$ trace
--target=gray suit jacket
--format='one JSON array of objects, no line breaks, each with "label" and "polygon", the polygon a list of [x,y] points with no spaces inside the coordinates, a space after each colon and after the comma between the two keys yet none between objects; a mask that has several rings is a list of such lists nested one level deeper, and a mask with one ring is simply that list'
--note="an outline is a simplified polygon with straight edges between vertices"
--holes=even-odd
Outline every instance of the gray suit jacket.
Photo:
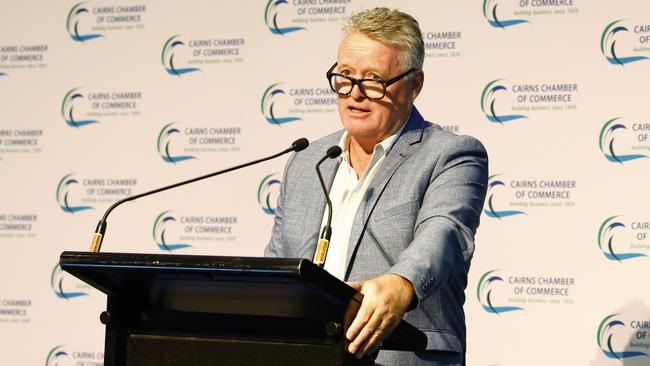
[{"label": "gray suit jacket", "polygon": [[[395,273],[412,282],[419,303],[417,308],[407,313],[404,319],[424,332],[428,339],[428,350],[439,350],[463,353],[465,348],[464,290],[467,284],[467,275],[474,249],[474,235],[477,228],[487,188],[487,154],[480,142],[471,137],[455,135],[425,121],[414,106],[404,130],[387,155],[367,190],[354,219],[347,256],[346,280],[360,280],[372,278],[385,273]],[[266,256],[313,258],[326,203],[314,167],[330,146],[338,144],[342,135],[340,131],[312,143],[307,149],[292,156],[287,163],[279,197],[271,240],[264,251]],[[331,186],[338,164],[337,159],[330,159],[321,166],[326,182]]]}]

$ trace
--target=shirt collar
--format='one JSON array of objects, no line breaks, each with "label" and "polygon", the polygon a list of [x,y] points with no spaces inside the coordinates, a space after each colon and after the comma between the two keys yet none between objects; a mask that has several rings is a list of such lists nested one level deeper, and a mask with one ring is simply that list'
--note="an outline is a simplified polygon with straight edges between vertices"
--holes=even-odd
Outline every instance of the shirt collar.
[{"label": "shirt collar", "polygon": [[[382,153],[386,156],[399,137],[404,129],[410,118],[410,113],[406,120],[400,128],[392,135],[386,138],[374,146],[373,155],[377,153]],[[338,145],[342,150],[341,159],[349,163],[349,142],[350,136],[347,130],[344,130],[343,134],[340,140]]]}]

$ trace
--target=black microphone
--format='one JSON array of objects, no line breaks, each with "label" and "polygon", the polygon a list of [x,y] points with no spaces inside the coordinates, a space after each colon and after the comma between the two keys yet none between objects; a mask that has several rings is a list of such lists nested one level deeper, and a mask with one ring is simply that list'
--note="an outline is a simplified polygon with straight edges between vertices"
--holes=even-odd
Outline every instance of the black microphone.
[{"label": "black microphone", "polygon": [[272,159],[293,151],[298,152],[303,150],[308,147],[309,141],[305,138],[300,138],[292,143],[290,147],[280,152],[270,156],[219,171],[211,173],[163,187],[135,195],[126,197],[114,203],[108,208],[99,222],[93,235],[91,245],[90,252],[100,252],[102,242],[105,235],[108,215],[118,206],[126,202],[181,186],[199,181],[208,178],[236,170]]},{"label": "black microphone", "polygon": [[320,170],[320,165],[327,159],[332,159],[337,157],[342,154],[342,149],[338,146],[331,146],[327,151],[324,157],[320,159],[316,165],[316,169],[319,180],[327,201],[328,214],[326,224],[323,228],[319,239],[313,262],[318,266],[323,267],[325,262],[332,230],[331,228],[332,210],[332,204]]}]

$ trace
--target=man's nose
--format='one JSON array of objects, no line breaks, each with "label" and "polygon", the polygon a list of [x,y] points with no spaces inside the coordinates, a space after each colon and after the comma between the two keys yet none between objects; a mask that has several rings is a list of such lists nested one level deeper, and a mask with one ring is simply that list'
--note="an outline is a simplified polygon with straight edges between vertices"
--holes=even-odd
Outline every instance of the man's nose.
[{"label": "man's nose", "polygon": [[361,85],[353,85],[351,90],[350,95],[354,100],[361,100],[365,98],[365,96],[361,91]]}]

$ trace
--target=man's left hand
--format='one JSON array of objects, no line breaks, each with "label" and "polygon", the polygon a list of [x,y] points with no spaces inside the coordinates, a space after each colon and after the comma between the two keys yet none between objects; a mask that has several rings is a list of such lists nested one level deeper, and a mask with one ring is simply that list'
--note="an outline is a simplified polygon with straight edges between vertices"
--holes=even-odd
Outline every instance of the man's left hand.
[{"label": "man's left hand", "polygon": [[346,338],[351,342],[348,348],[349,352],[354,354],[359,360],[365,355],[373,354],[381,346],[382,342],[396,327],[409,307],[415,296],[415,292],[411,283],[403,277],[393,274],[385,274],[366,281],[352,282],[347,283],[365,296],[357,314],[346,334]]}]

